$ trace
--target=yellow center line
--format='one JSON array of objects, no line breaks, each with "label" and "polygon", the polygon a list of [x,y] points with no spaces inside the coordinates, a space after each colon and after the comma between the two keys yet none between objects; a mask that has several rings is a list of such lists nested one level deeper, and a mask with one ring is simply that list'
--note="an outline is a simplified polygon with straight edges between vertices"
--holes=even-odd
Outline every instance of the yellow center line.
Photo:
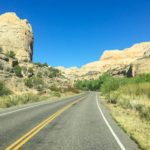
[{"label": "yellow center line", "polygon": [[69,109],[69,108],[83,99],[85,98],[81,98],[65,106],[52,115],[50,116],[46,119],[40,123],[35,127],[20,138],[12,144],[5,149],[8,150],[17,150],[19,149],[26,143],[34,136],[46,126],[50,123],[57,117],[61,114],[66,110]]}]

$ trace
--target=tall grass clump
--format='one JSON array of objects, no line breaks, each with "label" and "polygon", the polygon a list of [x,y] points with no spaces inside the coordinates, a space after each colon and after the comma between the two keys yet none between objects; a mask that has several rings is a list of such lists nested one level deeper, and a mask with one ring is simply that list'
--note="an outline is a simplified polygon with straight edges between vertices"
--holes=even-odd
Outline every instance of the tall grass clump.
[{"label": "tall grass clump", "polygon": [[29,103],[33,102],[37,102],[45,98],[43,97],[45,96],[40,96],[36,94],[28,93],[21,95],[13,95],[0,97],[0,107],[3,108],[8,108],[8,107],[20,105]]},{"label": "tall grass clump", "polygon": [[38,90],[39,91],[40,91],[44,90],[45,86],[44,81],[42,78],[33,76],[34,77],[26,78],[24,81],[25,85],[30,88],[34,88]]},{"label": "tall grass clump", "polygon": [[0,96],[7,95],[9,95],[11,92],[5,85],[1,80],[0,83]]}]

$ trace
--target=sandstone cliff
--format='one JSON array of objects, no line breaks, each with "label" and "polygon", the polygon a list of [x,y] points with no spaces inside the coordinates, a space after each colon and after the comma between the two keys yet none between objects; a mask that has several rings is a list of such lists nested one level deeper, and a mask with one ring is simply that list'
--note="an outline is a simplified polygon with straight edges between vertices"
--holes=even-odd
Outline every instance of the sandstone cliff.
[{"label": "sandstone cliff", "polygon": [[143,57],[138,59],[133,62],[132,61],[130,68],[131,66],[130,70],[131,68],[131,76],[135,76],[143,73],[150,73],[150,49],[149,49],[144,53]]},{"label": "sandstone cliff", "polygon": [[72,79],[74,74],[74,80],[87,79],[92,79],[100,77],[98,76],[105,72],[109,72],[113,75],[117,76],[123,76],[127,74],[131,63],[139,59],[144,57],[144,55],[150,55],[150,52],[147,50],[150,50],[150,42],[145,42],[137,44],[136,44],[129,48],[127,48],[123,50],[108,50],[104,51],[103,55],[101,56],[99,61],[92,62],[83,66],[80,69],[76,68],[64,69],[59,68],[68,76],[72,75]]},{"label": "sandstone cliff", "polygon": [[33,35],[31,26],[26,19],[24,20],[19,19],[16,15],[15,13],[6,13],[1,15],[0,16],[0,47],[3,51],[3,53],[8,53],[6,52],[12,51],[16,54],[16,58],[20,61],[30,61],[32,60],[33,40]]}]

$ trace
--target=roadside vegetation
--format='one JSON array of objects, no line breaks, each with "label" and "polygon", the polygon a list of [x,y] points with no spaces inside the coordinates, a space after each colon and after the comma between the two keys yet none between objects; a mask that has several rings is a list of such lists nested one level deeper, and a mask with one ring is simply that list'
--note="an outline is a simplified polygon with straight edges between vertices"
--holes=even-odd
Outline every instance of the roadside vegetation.
[{"label": "roadside vegetation", "polygon": [[0,81],[0,96],[7,95],[9,95],[11,92],[5,85],[4,83]]},{"label": "roadside vegetation", "polygon": [[8,108],[8,107],[20,105],[29,103],[33,102],[37,102],[43,99],[47,98],[47,97],[43,95],[43,96],[35,94],[29,93],[25,93],[27,94],[17,95],[12,95],[0,97],[0,107],[3,108]]},{"label": "roadside vegetation", "polygon": [[[31,67],[27,67],[26,65],[22,66],[18,64],[17,58],[12,64],[12,68],[7,68],[7,72],[5,72],[11,74],[16,77],[15,78],[14,82],[21,82],[24,84],[18,84],[18,88],[20,86],[24,88],[25,88],[25,92],[23,93],[12,90],[7,87],[8,83],[9,82],[0,81],[0,108],[5,108],[29,103],[34,102],[45,100],[48,98],[55,99],[66,97],[76,94],[81,93],[76,89],[72,87],[68,87],[67,82],[64,85],[60,82],[64,79],[65,79],[60,70],[57,69],[49,66],[48,65],[47,63],[42,63],[38,62],[36,63],[32,63],[35,64]],[[5,55],[3,52],[3,50],[0,46],[0,53],[4,55],[7,56],[4,61],[9,61],[9,58],[14,59],[15,59],[16,54],[12,51],[11,50],[6,52]],[[4,68],[2,64],[0,64],[0,70],[3,70]],[[24,62],[28,62],[28,60],[24,60]],[[61,84],[63,85],[59,85],[59,81]]]},{"label": "roadside vegetation", "polygon": [[34,88],[39,91],[40,91],[44,90],[44,86],[45,86],[44,82],[42,78],[33,76],[34,77],[26,78],[24,81],[25,85],[30,88]]},{"label": "roadside vegetation", "polygon": [[18,95],[14,94],[12,94],[10,90],[9,90],[5,87],[4,86],[5,85],[2,85],[3,87],[1,88],[1,83],[0,84],[0,89],[1,89],[3,89],[0,92],[0,108],[7,108],[9,107],[21,105],[29,103],[42,101],[45,100],[55,100],[55,99],[57,100],[71,96],[76,95],[74,94],[79,94],[81,93],[77,92],[76,93],[71,91],[70,89],[65,89],[67,90],[63,92],[59,91],[53,91],[45,93],[43,92],[42,94],[41,92],[37,93],[26,93]]},{"label": "roadside vegetation", "polygon": [[21,105],[34,102],[37,102],[45,100],[51,100],[60,99],[71,96],[76,94],[80,94],[80,91],[72,87],[60,88],[55,85],[51,86],[52,87],[47,87],[44,82],[43,78],[36,76],[31,76],[33,77],[29,77],[25,79],[24,80],[24,84],[34,92],[19,94],[15,94],[10,90],[6,87],[4,82],[0,81],[0,108],[7,108],[9,107]]},{"label": "roadside vegetation", "polygon": [[104,99],[107,105],[110,109],[114,118],[126,131],[136,142],[138,142],[141,148],[146,150],[150,149],[150,141],[149,143],[150,137],[150,74],[144,74],[134,77],[129,78],[125,77],[113,77],[107,73],[106,73],[101,76],[100,76],[98,80],[92,80],[88,81],[86,80],[82,81],[78,81],[75,83],[75,87],[82,90],[94,90],[100,91],[102,99]]},{"label": "roadside vegetation", "polygon": [[12,51],[7,51],[6,56],[11,58],[15,58],[16,54]]}]

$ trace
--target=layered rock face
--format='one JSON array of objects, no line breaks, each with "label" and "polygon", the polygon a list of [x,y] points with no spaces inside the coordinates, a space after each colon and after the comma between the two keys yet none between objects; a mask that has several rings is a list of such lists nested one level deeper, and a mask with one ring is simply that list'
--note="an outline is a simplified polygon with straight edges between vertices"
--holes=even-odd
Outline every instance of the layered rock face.
[{"label": "layered rock face", "polygon": [[144,73],[150,73],[150,49],[148,49],[144,54],[142,58],[135,60],[131,65],[131,75],[134,76]]},{"label": "layered rock face", "polygon": [[[130,66],[130,64],[138,59],[145,57],[150,55],[150,52],[147,50],[150,50],[150,42],[145,42],[137,44],[136,44],[129,48],[127,48],[123,50],[105,50],[99,61],[92,62],[83,66],[79,69],[77,68],[63,69],[62,71],[66,73],[69,76],[74,74],[74,80],[79,79],[77,80],[84,79],[93,79],[99,77],[99,75],[100,75],[105,72],[109,72],[113,75],[117,76],[122,76],[126,75]],[[141,71],[142,73],[142,70]]]},{"label": "layered rock face", "polygon": [[17,17],[15,13],[6,13],[1,15],[0,16],[0,48],[2,49],[3,53],[6,53],[10,51],[13,51],[16,55],[15,57],[20,61],[32,61],[33,41],[33,36],[32,29],[30,25],[26,19],[25,20],[21,20]]}]

